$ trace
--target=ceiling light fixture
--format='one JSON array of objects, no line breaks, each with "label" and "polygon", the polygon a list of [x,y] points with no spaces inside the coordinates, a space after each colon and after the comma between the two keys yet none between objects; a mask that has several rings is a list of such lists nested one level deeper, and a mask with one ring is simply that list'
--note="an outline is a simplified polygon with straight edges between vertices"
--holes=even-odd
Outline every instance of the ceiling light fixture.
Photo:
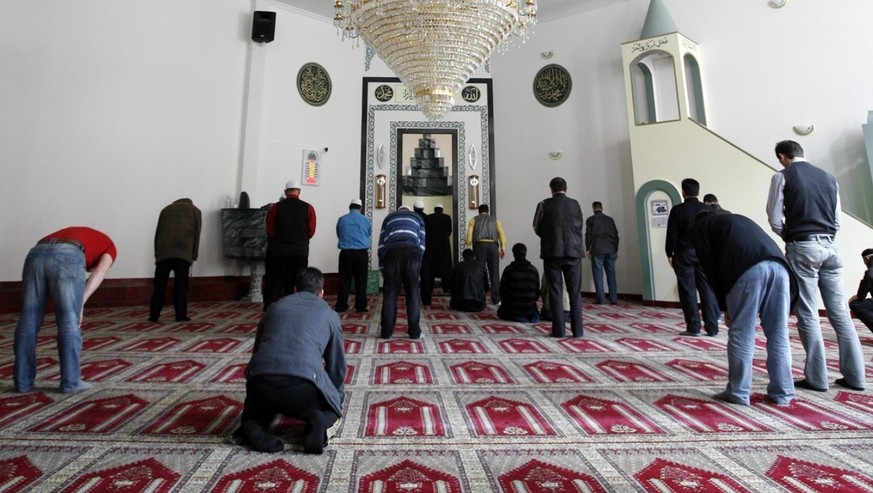
[{"label": "ceiling light fixture", "polygon": [[462,86],[495,49],[511,43],[510,36],[526,41],[537,19],[537,0],[336,0],[334,23],[344,38],[363,38],[406,85],[414,96],[423,113],[430,120],[440,119],[451,109]]}]

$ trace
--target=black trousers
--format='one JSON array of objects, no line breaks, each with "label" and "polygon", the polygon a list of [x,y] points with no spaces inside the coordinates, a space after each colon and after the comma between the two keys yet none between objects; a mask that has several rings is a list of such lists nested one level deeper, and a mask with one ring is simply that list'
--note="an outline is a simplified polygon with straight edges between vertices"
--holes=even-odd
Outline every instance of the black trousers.
[{"label": "black trousers", "polygon": [[381,314],[381,326],[380,336],[386,340],[392,336],[397,317],[397,302],[402,285],[405,294],[408,324],[408,334],[410,338],[417,339],[421,336],[420,321],[420,287],[419,280],[421,261],[421,253],[417,247],[395,247],[385,252],[383,274],[384,279],[383,288],[383,304]]},{"label": "black trousers", "polygon": [[344,311],[348,309],[348,299],[353,280],[355,288],[355,307],[359,312],[367,309],[367,280],[369,260],[368,254],[368,250],[351,250],[345,249],[340,251],[338,264],[340,283],[335,309],[338,311]]},{"label": "black trousers", "polygon": [[270,304],[278,300],[284,296],[294,293],[294,283],[299,272],[308,267],[308,256],[272,256],[268,255],[265,260],[264,293],[263,291],[264,305],[264,311],[266,311]]},{"label": "black trousers", "polygon": [[163,308],[166,287],[171,271],[174,275],[173,300],[176,321],[187,319],[187,297],[189,282],[189,274],[191,263],[182,259],[165,259],[156,263],[153,285],[153,291],[150,303],[150,320],[157,321]]},{"label": "black trousers", "polygon": [[275,436],[270,433],[269,428],[274,416],[280,414],[304,421],[311,428],[318,419],[327,429],[340,419],[314,384],[307,380],[289,376],[256,376],[247,380],[246,391],[241,427],[253,448],[257,449],[259,444],[264,443]]},{"label": "black trousers", "polygon": [[672,261],[672,265],[677,278],[678,293],[688,332],[699,333],[701,322],[697,296],[699,292],[703,313],[703,322],[707,334],[714,335],[718,333],[718,326],[719,308],[717,299],[700,264],[695,249],[686,249],[675,253]]},{"label": "black trousers", "polygon": [[865,325],[869,329],[873,332],[873,299],[867,298],[851,301],[849,304],[850,308],[855,314]]},{"label": "black trousers", "polygon": [[488,273],[492,303],[497,304],[501,302],[500,292],[499,288],[500,282],[499,274],[500,248],[496,242],[485,242],[481,241],[474,243],[473,248],[474,253],[477,259],[485,263]]},{"label": "black trousers", "polygon": [[549,304],[551,308],[552,324],[552,337],[565,337],[565,313],[563,305],[563,285],[566,284],[569,297],[571,330],[574,337],[582,337],[584,333],[581,294],[582,271],[580,258],[561,257],[544,259],[544,271],[549,291]]}]

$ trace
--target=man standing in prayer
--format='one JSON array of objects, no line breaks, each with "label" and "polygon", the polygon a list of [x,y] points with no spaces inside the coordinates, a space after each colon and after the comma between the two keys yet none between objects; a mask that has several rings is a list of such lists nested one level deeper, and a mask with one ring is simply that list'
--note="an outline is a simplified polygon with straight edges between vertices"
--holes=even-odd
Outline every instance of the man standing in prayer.
[{"label": "man standing in prayer", "polygon": [[174,276],[173,291],[173,302],[176,322],[189,321],[187,313],[187,300],[190,266],[198,259],[202,217],[201,212],[189,198],[182,198],[163,208],[159,216],[154,242],[156,264],[153,285],[153,292],[150,303],[149,320],[157,323],[164,305],[165,290],[171,270]]},{"label": "man standing in prayer", "polygon": [[821,331],[817,292],[821,294],[831,326],[836,334],[839,351],[839,365],[842,376],[834,382],[845,388],[861,391],[865,386],[865,364],[859,338],[850,316],[847,301],[843,291],[843,263],[840,251],[834,240],[841,221],[841,212],[838,183],[832,175],[806,161],[802,147],[796,142],[787,139],[774,146],[777,159],[784,168],[772,176],[767,206],[768,219],[772,230],[785,241],[785,255],[798,280],[799,294],[796,309],[798,332],[806,354],[803,379],[795,382],[796,387],[823,393],[829,389],[826,354]]},{"label": "man standing in prayer", "polygon": [[349,205],[349,212],[338,219],[336,226],[336,231],[338,239],[339,257],[338,265],[340,284],[335,308],[336,312],[345,312],[348,308],[348,299],[353,280],[355,288],[355,304],[356,312],[360,313],[367,312],[367,279],[369,260],[369,255],[368,251],[371,245],[372,227],[369,218],[362,213],[362,201],[358,198],[354,198]]},{"label": "man standing in prayer", "polygon": [[585,238],[586,250],[591,260],[596,295],[595,304],[600,304],[604,302],[603,276],[605,271],[609,293],[609,302],[613,305],[617,304],[617,286],[615,269],[619,240],[618,230],[613,219],[602,212],[602,204],[598,200],[592,203],[593,215],[587,218]]},{"label": "man standing in prayer", "polygon": [[700,314],[697,296],[699,292],[703,311],[704,328],[708,336],[718,335],[718,318],[719,312],[717,300],[703,270],[699,264],[698,257],[692,243],[692,229],[696,216],[700,211],[707,210],[707,206],[698,199],[700,185],[695,179],[687,178],[681,181],[683,203],[674,206],[669,213],[665,246],[666,256],[676,275],[679,299],[686,323],[686,330],[679,335],[696,337],[700,335]]},{"label": "man standing in prayer", "polygon": [[264,310],[283,296],[293,292],[295,279],[298,273],[308,266],[309,244],[316,231],[316,216],[314,208],[308,203],[300,199],[301,186],[299,180],[289,180],[285,187],[285,198],[271,206],[266,215],[266,234],[268,243],[265,264]]},{"label": "man standing in prayer", "polygon": [[534,232],[540,237],[540,254],[544,264],[544,276],[548,284],[549,307],[551,307],[552,329],[551,337],[565,337],[563,296],[564,284],[566,284],[569,300],[571,329],[574,337],[583,337],[583,324],[581,294],[581,283],[582,279],[581,260],[585,255],[583,237],[584,220],[579,203],[575,200],[566,196],[567,184],[563,178],[555,177],[550,182],[551,197],[540,202],[537,207],[533,223]]},{"label": "man standing in prayer", "polygon": [[493,216],[489,214],[489,205],[481,204],[478,209],[479,214],[470,220],[467,231],[466,244],[468,248],[472,248],[477,259],[484,262],[488,270],[491,293],[491,301],[498,306],[501,302],[499,283],[499,261],[505,256],[506,238],[500,221]]}]

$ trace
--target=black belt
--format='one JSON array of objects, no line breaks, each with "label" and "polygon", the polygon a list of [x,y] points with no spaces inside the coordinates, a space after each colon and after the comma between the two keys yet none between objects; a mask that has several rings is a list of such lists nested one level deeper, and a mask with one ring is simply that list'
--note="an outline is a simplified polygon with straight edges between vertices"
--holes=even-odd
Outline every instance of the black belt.
[{"label": "black belt", "polygon": [[47,244],[51,245],[59,243],[72,245],[78,248],[84,252],[84,246],[80,241],[73,239],[46,238],[39,241],[38,240],[38,244]]},{"label": "black belt", "polygon": [[791,242],[808,241],[834,241],[834,235],[830,234],[809,234],[794,238]]}]

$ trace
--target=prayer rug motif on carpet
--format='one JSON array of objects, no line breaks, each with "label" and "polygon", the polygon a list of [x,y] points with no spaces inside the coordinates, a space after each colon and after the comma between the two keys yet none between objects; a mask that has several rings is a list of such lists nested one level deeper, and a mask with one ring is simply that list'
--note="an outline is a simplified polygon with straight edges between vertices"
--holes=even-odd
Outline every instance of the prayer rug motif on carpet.
[{"label": "prayer rug motif on carpet", "polygon": [[[189,322],[148,322],[145,307],[87,309],[83,326],[82,375],[94,385],[90,391],[69,395],[58,393],[59,371],[53,316],[48,316],[38,339],[36,388],[26,395],[12,392],[12,337],[18,316],[0,316],[0,491],[235,492],[514,492],[781,492],[873,492],[873,392],[854,392],[833,385],[825,394],[800,390],[790,406],[777,406],[765,400],[767,376],[763,333],[757,334],[751,407],[737,406],[711,398],[725,386],[727,327],[716,337],[680,337],[684,323],[680,311],[633,305],[585,305],[585,338],[553,339],[549,322],[526,324],[499,320],[494,306],[473,314],[448,310],[447,298],[438,296],[422,312],[423,340],[409,340],[403,309],[391,340],[379,339],[381,297],[370,297],[367,313],[341,313],[348,367],[344,415],[322,456],[302,454],[302,422],[277,417],[273,427],[286,444],[285,453],[259,454],[226,442],[238,424],[245,396],[245,372],[262,306],[246,302],[193,303]],[[838,377],[838,350],[831,327],[822,320],[831,382]],[[793,318],[790,329],[795,378],[802,378],[802,349]],[[873,378],[873,339],[859,323],[868,377]]]}]

